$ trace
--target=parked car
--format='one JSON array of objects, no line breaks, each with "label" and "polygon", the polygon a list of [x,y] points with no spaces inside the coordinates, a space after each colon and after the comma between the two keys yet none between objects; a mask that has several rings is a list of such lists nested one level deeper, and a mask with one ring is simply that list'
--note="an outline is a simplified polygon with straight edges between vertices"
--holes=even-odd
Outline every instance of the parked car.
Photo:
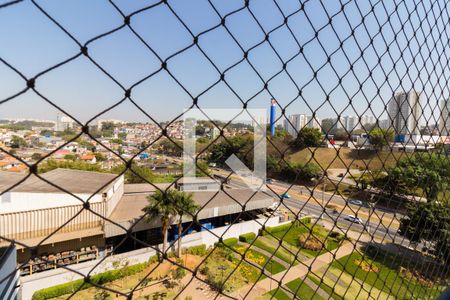
[{"label": "parked car", "polygon": [[362,224],[363,224],[362,220],[361,219],[357,217],[352,215],[347,215],[349,216],[344,217],[344,219],[353,223]]},{"label": "parked car", "polygon": [[287,199],[291,198],[289,194],[286,192],[287,193],[283,193],[281,196],[281,198],[286,199]]},{"label": "parked car", "polygon": [[336,176],[338,177],[342,177],[340,178],[344,177],[344,173],[340,173]]},{"label": "parked car", "polygon": [[354,205],[363,206],[363,202],[359,200],[355,199],[349,199],[348,202],[349,203]]}]

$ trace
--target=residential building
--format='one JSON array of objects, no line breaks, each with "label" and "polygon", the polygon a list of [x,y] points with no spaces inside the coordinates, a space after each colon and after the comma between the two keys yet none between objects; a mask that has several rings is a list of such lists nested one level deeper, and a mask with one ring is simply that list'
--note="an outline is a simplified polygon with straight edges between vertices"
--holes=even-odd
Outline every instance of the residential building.
[{"label": "residential building", "polygon": [[346,116],[342,119],[344,119],[344,122],[345,128],[347,132],[351,132],[353,131],[361,128],[361,124],[359,122],[359,117],[357,116]]},{"label": "residential building", "polygon": [[288,117],[288,118],[284,120],[284,130],[286,130],[289,134],[293,136],[297,136],[298,131],[302,129],[303,127],[316,128],[320,129],[321,127],[320,123],[320,119],[316,117],[310,116],[303,114],[293,114]]},{"label": "residential building", "polygon": [[388,113],[390,125],[389,127],[393,128],[395,132],[397,142],[404,142],[408,140],[411,135],[418,135],[420,130],[419,123],[422,111],[420,104],[420,93],[413,90],[408,92],[397,92],[390,100],[388,104]]},{"label": "residential building", "polygon": [[439,131],[441,136],[450,136],[450,98],[448,99],[443,99],[441,102],[440,116],[439,123]]}]

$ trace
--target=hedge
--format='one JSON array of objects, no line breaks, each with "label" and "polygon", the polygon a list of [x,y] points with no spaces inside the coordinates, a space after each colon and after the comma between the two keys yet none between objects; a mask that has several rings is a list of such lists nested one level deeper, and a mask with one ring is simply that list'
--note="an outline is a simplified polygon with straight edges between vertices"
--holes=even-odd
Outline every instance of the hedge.
[{"label": "hedge", "polygon": [[[42,300],[49,299],[61,296],[72,293],[80,287],[80,290],[87,289],[93,285],[84,282],[84,279],[79,279],[77,280],[43,289],[37,291],[33,294],[32,299],[35,300]],[[128,276],[141,272],[150,264],[146,262],[127,267],[121,269],[108,271],[91,276],[90,279],[92,283],[100,285]]]},{"label": "hedge", "polygon": [[237,245],[238,241],[238,239],[236,238],[227,238],[229,239],[224,239],[221,244],[220,242],[219,245],[224,245],[229,247],[233,247],[233,246]]},{"label": "hedge", "polygon": [[285,231],[289,230],[289,228],[297,226],[301,223],[306,225],[311,223],[311,218],[309,217],[305,217],[301,219],[298,219],[300,220],[294,222],[281,225],[273,227],[264,227],[266,228],[262,231],[262,235],[266,235],[270,233],[274,233],[278,232]]},{"label": "hedge", "polygon": [[250,243],[256,239],[256,234],[252,232],[248,232],[250,233],[243,234],[239,236],[239,241],[243,242]]},{"label": "hedge", "polygon": [[207,253],[206,245],[205,244],[201,244],[201,245],[189,247],[190,248],[183,249],[183,253],[186,254],[186,253],[188,254],[200,256],[205,256]]}]

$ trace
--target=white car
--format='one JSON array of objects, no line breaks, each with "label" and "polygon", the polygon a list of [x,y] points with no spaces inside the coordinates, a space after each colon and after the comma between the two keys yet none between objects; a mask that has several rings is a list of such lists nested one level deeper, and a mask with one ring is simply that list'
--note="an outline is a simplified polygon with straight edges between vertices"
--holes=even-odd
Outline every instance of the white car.
[{"label": "white car", "polygon": [[344,217],[344,219],[353,223],[362,224],[363,224],[362,220],[361,219],[357,217],[352,215],[347,215],[349,216]]},{"label": "white car", "polygon": [[349,201],[348,199],[348,203],[355,205],[362,206],[363,206],[363,202],[359,200],[354,199],[350,199]]}]

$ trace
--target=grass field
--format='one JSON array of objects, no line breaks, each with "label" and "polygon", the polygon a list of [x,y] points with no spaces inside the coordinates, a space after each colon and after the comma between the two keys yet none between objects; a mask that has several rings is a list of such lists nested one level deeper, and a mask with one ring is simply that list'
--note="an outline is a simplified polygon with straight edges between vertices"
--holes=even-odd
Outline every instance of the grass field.
[{"label": "grass field", "polygon": [[[329,168],[336,169],[344,169],[348,168],[353,169],[366,168],[366,164],[370,170],[376,170],[384,168],[394,167],[399,158],[414,155],[410,153],[398,152],[391,153],[382,151],[378,153],[367,151],[345,148],[338,149],[328,148],[311,148],[309,149],[304,149],[288,156],[288,160],[297,163],[304,163],[310,161],[315,162],[325,169]],[[312,159],[312,151],[314,151],[314,156]]]},{"label": "grass field", "polygon": [[[323,227],[319,225],[312,226],[311,224],[304,224],[300,223],[300,225],[290,227],[288,230],[276,232],[272,234],[278,239],[282,240],[287,243],[295,247],[297,247],[297,251],[293,252],[296,253],[300,248],[300,253],[308,257],[314,257],[328,251],[326,250],[330,251],[338,247],[340,242],[340,239],[327,236],[329,231]],[[312,236],[319,237],[325,239],[325,249],[319,251],[315,251],[303,248],[300,247],[299,240],[299,236],[310,232],[312,227]]]},{"label": "grass field", "polygon": [[[294,293],[298,290],[297,295],[302,299],[310,299],[319,300],[324,299],[323,295],[327,294],[329,298],[336,300],[344,299],[348,300],[361,299],[378,299],[382,300],[393,299],[436,299],[445,287],[444,285],[436,286],[436,282],[420,280],[416,278],[406,278],[400,271],[400,263],[402,258],[388,253],[379,252],[377,256],[371,259],[364,257],[359,253],[356,252],[331,263],[328,267],[309,274],[305,280],[297,279],[286,284],[285,287]],[[267,294],[273,295],[275,299],[288,299],[289,295],[285,292],[279,289],[274,289]]]},{"label": "grass field", "polygon": [[276,239],[271,240],[271,239],[266,237],[266,238],[260,236],[254,241],[253,245],[261,249],[274,254],[274,256],[292,265],[292,264],[295,265],[299,262],[295,259],[295,255],[291,252],[279,246],[278,241],[274,240]]}]

